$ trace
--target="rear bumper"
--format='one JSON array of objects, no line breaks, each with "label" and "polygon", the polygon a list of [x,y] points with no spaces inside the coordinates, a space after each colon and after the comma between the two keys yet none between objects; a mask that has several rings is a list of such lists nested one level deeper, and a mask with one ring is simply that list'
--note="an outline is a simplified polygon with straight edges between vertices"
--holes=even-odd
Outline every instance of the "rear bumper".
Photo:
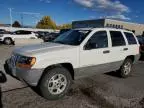
[{"label": "rear bumper", "polygon": [[134,62],[135,64],[138,60],[139,61],[141,55],[140,54],[136,54],[138,55],[135,55],[135,59]]},{"label": "rear bumper", "polygon": [[12,67],[8,59],[5,63],[4,68],[6,73],[15,78],[21,81],[26,83],[27,84],[31,86],[37,86],[43,71],[43,69],[26,69],[16,68]]}]

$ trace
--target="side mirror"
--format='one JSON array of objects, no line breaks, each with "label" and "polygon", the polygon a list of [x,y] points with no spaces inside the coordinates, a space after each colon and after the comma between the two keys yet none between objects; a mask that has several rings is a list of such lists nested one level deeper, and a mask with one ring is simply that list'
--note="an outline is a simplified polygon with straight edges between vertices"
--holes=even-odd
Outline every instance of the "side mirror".
[{"label": "side mirror", "polygon": [[98,44],[94,42],[89,42],[84,46],[84,50],[89,50],[93,49],[98,48]]}]

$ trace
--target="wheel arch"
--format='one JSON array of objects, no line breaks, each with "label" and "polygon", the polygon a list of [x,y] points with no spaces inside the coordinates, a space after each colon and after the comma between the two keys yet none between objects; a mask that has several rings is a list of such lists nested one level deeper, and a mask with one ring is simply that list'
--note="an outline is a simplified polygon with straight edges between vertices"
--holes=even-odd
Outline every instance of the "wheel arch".
[{"label": "wheel arch", "polygon": [[134,55],[130,55],[128,56],[127,56],[125,60],[129,58],[132,60],[133,63],[135,60],[135,56]]},{"label": "wheel arch", "polygon": [[55,64],[48,66],[44,69],[40,78],[38,82],[38,86],[41,81],[44,75],[50,70],[57,67],[62,67],[68,70],[73,80],[74,80],[74,69],[72,64],[70,63],[58,63],[60,64]]},{"label": "wheel arch", "polygon": [[4,41],[6,39],[11,39],[13,41],[12,37],[4,37]]}]

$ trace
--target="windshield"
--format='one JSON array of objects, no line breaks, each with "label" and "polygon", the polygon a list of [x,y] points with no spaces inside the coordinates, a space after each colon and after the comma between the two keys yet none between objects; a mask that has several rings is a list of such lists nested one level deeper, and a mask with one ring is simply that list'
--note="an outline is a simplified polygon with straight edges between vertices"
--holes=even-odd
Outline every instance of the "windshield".
[{"label": "windshield", "polygon": [[82,42],[90,32],[90,30],[70,30],[66,32],[57,37],[53,42],[58,43],[70,45],[80,45]]}]

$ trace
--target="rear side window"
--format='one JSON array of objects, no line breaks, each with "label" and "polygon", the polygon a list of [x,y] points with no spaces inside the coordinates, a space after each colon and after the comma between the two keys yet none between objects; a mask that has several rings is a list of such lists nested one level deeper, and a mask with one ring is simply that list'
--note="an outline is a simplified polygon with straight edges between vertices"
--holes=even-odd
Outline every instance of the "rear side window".
[{"label": "rear side window", "polygon": [[124,32],[125,35],[128,41],[129,46],[130,45],[137,44],[136,39],[135,39],[133,34],[131,33]]},{"label": "rear side window", "polygon": [[110,31],[111,38],[112,42],[112,45],[113,47],[118,46],[122,46],[126,45],[125,40],[121,32],[119,31]]}]

